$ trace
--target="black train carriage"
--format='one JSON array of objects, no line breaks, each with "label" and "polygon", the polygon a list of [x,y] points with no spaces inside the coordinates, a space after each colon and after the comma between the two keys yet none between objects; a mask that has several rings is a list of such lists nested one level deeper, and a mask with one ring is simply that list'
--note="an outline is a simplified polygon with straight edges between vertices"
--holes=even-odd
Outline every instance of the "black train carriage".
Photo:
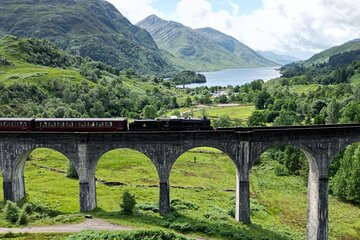
[{"label": "black train carriage", "polygon": [[33,129],[33,125],[34,119],[32,118],[0,118],[0,131],[32,131]]},{"label": "black train carriage", "polygon": [[164,131],[198,130],[211,130],[213,129],[210,124],[210,120],[205,118],[201,119],[191,118],[175,118],[173,119],[154,119],[136,120],[129,124],[129,131],[155,131],[157,130]]},{"label": "black train carriage", "polygon": [[110,119],[102,118],[85,118],[81,119],[71,118],[62,118],[64,119],[58,118],[59,119],[53,118],[47,119],[35,119],[35,123],[34,130],[37,131],[57,131],[61,132],[62,131],[67,132],[65,131],[91,132],[114,131],[127,131],[127,119],[117,118],[108,118]]}]

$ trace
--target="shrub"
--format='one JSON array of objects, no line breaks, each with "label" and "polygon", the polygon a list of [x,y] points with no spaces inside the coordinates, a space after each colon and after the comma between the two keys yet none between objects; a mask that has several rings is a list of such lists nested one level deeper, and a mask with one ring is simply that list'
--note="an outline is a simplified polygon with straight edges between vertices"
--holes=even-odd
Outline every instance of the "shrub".
[{"label": "shrub", "polygon": [[25,203],[22,208],[22,212],[23,211],[27,214],[31,214],[33,210],[32,207],[33,206],[29,203]]},{"label": "shrub", "polygon": [[171,202],[171,207],[176,210],[198,210],[199,208],[199,206],[190,202],[179,199],[172,199]]},{"label": "shrub", "polygon": [[184,237],[173,233],[170,233],[164,232],[160,230],[139,230],[141,231],[121,232],[95,232],[87,231],[83,232],[73,235],[70,236],[66,239],[73,240],[78,240],[101,239],[107,239],[128,240],[141,240],[145,239],[152,240],[185,240],[189,239]]},{"label": "shrub", "polygon": [[156,204],[152,204],[146,203],[144,204],[138,204],[135,206],[139,209],[146,211],[151,211],[155,213],[159,212],[159,208],[158,204],[154,203]]},{"label": "shrub", "polygon": [[17,223],[15,222],[19,219],[20,211],[21,211],[19,207],[16,204],[16,203],[9,201],[7,201],[4,210],[5,214],[5,218],[11,222],[12,223]]},{"label": "shrub", "polygon": [[76,170],[74,166],[71,161],[68,161],[67,170],[66,177],[71,178],[73,178],[78,179],[78,175]]},{"label": "shrub", "polygon": [[219,207],[215,205],[211,205],[210,204],[209,209],[204,215],[204,217],[210,220],[218,221],[221,220],[227,220],[228,218],[228,212],[226,210]]},{"label": "shrub", "polygon": [[21,212],[16,222],[17,225],[26,225],[28,222],[28,218],[27,214],[24,210],[22,211]]},{"label": "shrub", "polygon": [[130,194],[128,191],[125,191],[122,198],[122,204],[121,202],[120,206],[122,209],[122,213],[128,215],[132,215],[134,211],[136,203],[135,196]]},{"label": "shrub", "polygon": [[289,175],[289,171],[283,164],[277,163],[274,168],[274,172],[276,176],[285,176]]},{"label": "shrub", "polygon": [[235,207],[231,208],[230,210],[228,210],[227,214],[228,212],[228,215],[234,218],[235,218],[236,212],[235,211]]}]

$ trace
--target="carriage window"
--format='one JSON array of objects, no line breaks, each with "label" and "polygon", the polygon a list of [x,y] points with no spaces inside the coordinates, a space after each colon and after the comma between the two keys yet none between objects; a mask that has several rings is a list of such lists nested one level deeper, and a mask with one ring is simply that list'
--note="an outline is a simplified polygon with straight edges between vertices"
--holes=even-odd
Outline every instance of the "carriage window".
[{"label": "carriage window", "polygon": [[84,122],[80,122],[79,126],[80,124],[80,127],[86,127],[86,123]]},{"label": "carriage window", "polygon": [[67,127],[73,127],[73,122],[66,122]]},{"label": "carriage window", "polygon": [[105,127],[111,127],[111,123],[109,122],[105,122]]},{"label": "carriage window", "polygon": [[97,127],[103,127],[103,122],[95,122],[97,123]]}]

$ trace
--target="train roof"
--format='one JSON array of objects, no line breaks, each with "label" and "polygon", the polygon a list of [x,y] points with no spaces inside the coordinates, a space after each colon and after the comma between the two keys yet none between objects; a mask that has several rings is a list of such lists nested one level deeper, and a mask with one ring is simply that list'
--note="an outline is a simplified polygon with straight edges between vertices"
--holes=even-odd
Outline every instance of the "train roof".
[{"label": "train roof", "polygon": [[115,121],[127,121],[127,119],[125,118],[38,118],[34,120],[37,122],[50,122],[67,121],[79,122],[90,121],[108,121],[106,122]]},{"label": "train roof", "polygon": [[203,121],[206,120],[204,121],[209,121],[209,119],[203,118],[159,118],[155,119],[135,119],[134,121],[138,122],[149,121],[181,121],[185,120],[192,121],[201,121],[199,120]]},{"label": "train roof", "polygon": [[34,118],[0,118],[0,121],[30,121],[34,120]]}]

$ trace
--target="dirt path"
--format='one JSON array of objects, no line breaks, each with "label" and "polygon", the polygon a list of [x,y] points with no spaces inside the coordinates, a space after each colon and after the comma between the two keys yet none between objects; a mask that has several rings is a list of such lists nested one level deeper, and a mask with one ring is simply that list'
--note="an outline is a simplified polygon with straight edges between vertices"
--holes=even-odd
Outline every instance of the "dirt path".
[{"label": "dirt path", "polygon": [[[14,233],[75,233],[80,232],[85,230],[100,231],[125,231],[136,230],[136,229],[129,227],[113,224],[101,219],[86,219],[85,221],[79,224],[66,224],[47,226],[39,226],[19,228],[0,228],[0,234],[11,232]],[[186,236],[193,239],[200,240],[207,240],[206,238],[202,238],[191,236]]]},{"label": "dirt path", "polygon": [[84,230],[88,230],[101,231],[99,230],[108,231],[119,231],[134,230],[131,228],[113,224],[101,219],[86,219],[85,221],[79,224],[67,224],[47,226],[23,227],[25,228],[0,228],[0,233],[6,233],[10,232],[15,233],[70,233],[79,232]]}]

